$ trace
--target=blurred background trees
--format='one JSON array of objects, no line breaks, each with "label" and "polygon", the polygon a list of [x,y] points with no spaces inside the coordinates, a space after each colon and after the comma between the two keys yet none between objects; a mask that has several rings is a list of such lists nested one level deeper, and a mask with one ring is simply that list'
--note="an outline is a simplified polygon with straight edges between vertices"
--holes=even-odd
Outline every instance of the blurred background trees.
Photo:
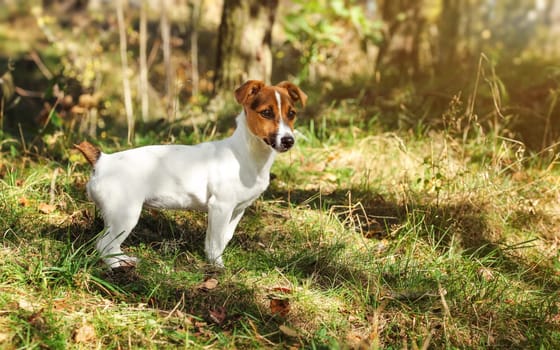
[{"label": "blurred background trees", "polygon": [[[261,79],[274,82],[292,80],[302,85],[311,95],[308,118],[320,118],[322,110],[343,104],[355,106],[358,127],[403,128],[422,133],[432,128],[448,128],[465,138],[472,132],[491,132],[521,140],[532,150],[555,149],[560,136],[559,81],[560,0],[302,0],[280,1],[138,0],[133,1],[77,0],[4,0],[0,5],[0,74],[1,78],[0,123],[4,137],[32,139],[43,134],[86,134],[92,137],[127,137],[134,143],[133,130],[148,130],[154,125],[194,125],[207,121],[213,110],[210,102],[218,95],[220,100],[231,98],[232,88],[245,79]],[[474,119],[480,130],[466,129]]]},{"label": "blurred background trees", "polygon": [[247,1],[224,1],[218,35],[216,63],[215,91],[231,91],[248,79],[257,79],[270,83],[272,68],[272,31],[278,6],[278,0],[249,0]]}]

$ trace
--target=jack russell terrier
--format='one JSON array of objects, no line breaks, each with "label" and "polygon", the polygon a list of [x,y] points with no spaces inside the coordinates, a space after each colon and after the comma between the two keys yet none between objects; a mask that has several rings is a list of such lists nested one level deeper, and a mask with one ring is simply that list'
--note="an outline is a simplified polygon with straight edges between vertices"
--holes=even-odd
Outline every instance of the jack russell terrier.
[{"label": "jack russell terrier", "polygon": [[120,246],[136,225],[143,207],[165,209],[194,209],[208,212],[208,223],[205,241],[205,252],[209,262],[223,268],[222,254],[246,208],[269,186],[270,170],[277,153],[288,151],[295,143],[293,127],[296,116],[294,104],[299,101],[304,107],[308,97],[295,85],[289,82],[282,82],[274,86],[267,86],[261,81],[249,80],[235,90],[235,98],[244,110],[237,116],[237,127],[233,135],[226,139],[194,145],[162,145],[146,146],[110,154],[103,153],[93,145],[85,141],[76,146],[94,168],[87,186],[88,197],[93,200],[102,213],[105,229],[95,246],[106,264],[112,268],[136,266],[136,258],[125,255]]}]

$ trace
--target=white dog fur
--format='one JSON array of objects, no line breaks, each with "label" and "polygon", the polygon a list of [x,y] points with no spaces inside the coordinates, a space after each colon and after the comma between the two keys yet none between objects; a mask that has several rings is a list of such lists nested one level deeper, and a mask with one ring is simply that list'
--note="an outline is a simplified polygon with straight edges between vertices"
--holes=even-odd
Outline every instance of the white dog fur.
[{"label": "white dog fur", "polygon": [[86,141],[76,146],[94,167],[87,189],[89,198],[95,202],[102,214],[105,226],[104,232],[97,241],[96,248],[106,264],[113,268],[135,266],[136,258],[124,255],[120,246],[136,225],[143,207],[166,209],[194,209],[208,212],[208,223],[205,241],[205,252],[209,263],[223,267],[222,254],[245,210],[268,187],[271,167],[277,153],[289,150],[294,143],[293,125],[295,118],[294,104],[298,101],[305,105],[307,97],[295,84],[283,82],[274,86],[267,86],[263,82],[251,80],[240,86],[235,92],[236,99],[244,108],[237,118],[237,127],[233,135],[225,139],[191,146],[183,145],[167,145],[147,146],[110,154],[103,153]]}]

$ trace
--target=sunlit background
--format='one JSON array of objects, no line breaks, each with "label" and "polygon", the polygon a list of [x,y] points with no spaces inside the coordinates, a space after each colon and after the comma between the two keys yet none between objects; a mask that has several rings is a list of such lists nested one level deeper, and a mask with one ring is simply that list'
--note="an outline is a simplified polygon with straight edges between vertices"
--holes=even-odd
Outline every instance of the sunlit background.
[{"label": "sunlit background", "polygon": [[502,135],[524,142],[529,149],[538,151],[555,146],[560,134],[558,100],[560,71],[558,63],[560,32],[560,0],[436,0],[366,1],[316,0],[227,2],[196,0],[107,1],[97,0],[20,1],[5,0],[0,3],[0,68],[2,92],[1,125],[5,133],[18,135],[20,126],[28,134],[47,127],[68,129],[94,137],[122,136],[126,129],[132,142],[134,133],[154,121],[197,123],[215,119],[216,101],[231,98],[231,90],[245,79],[261,79],[274,82],[292,80],[307,88],[311,94],[309,118],[314,118],[327,105],[346,103],[355,105],[361,112],[356,117],[366,125],[375,124],[385,130],[407,128],[455,128],[459,132],[473,121]]}]

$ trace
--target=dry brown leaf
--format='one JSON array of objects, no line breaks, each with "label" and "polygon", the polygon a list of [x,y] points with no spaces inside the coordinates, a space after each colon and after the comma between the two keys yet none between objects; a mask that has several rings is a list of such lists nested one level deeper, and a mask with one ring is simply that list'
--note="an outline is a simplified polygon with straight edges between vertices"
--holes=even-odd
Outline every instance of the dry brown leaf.
[{"label": "dry brown leaf", "polygon": [[285,294],[292,294],[292,290],[290,288],[284,287],[274,287],[270,289],[271,291],[280,293]]},{"label": "dry brown leaf", "polygon": [[18,199],[18,204],[23,207],[27,207],[28,206],[30,202],[26,197],[23,196]]},{"label": "dry brown leaf", "polygon": [[38,209],[41,213],[45,214],[49,214],[55,211],[56,210],[56,206],[45,203],[41,203],[38,205]]},{"label": "dry brown leaf", "polygon": [[362,343],[363,339],[362,335],[352,331],[346,335],[346,342],[348,346],[352,349],[359,349],[360,344]]},{"label": "dry brown leaf", "polygon": [[279,328],[280,331],[284,334],[290,337],[296,337],[298,336],[298,332],[292,328],[289,327],[285,325],[280,325]]},{"label": "dry brown leaf", "polygon": [[30,312],[31,312],[35,311],[35,307],[36,308],[32,303],[25,299],[20,299],[18,302],[18,307],[23,310]]},{"label": "dry brown leaf", "polygon": [[481,267],[477,270],[477,274],[486,281],[490,281],[494,279],[494,275],[491,269],[485,267]]},{"label": "dry brown leaf", "polygon": [[321,176],[321,180],[328,182],[332,182],[333,183],[337,182],[338,178],[335,174],[329,173],[325,173]]},{"label": "dry brown leaf", "polygon": [[273,314],[277,314],[283,317],[286,317],[289,312],[291,308],[290,303],[288,299],[280,299],[272,298],[270,301],[270,309]]},{"label": "dry brown leaf", "polygon": [[11,341],[13,337],[13,335],[8,333],[0,332],[0,344]]},{"label": "dry brown leaf", "polygon": [[217,279],[213,278],[209,278],[196,287],[198,289],[206,291],[212,290],[216,288],[218,284],[219,283]]},{"label": "dry brown leaf", "polygon": [[46,321],[44,317],[42,315],[42,310],[33,313],[27,320],[32,326],[40,331],[44,329],[46,325]]},{"label": "dry brown leaf", "polygon": [[93,341],[96,339],[96,335],[95,330],[93,326],[87,323],[85,323],[75,330],[74,335],[74,341],[77,343],[88,343]]},{"label": "dry brown leaf", "polygon": [[274,287],[270,289],[271,293],[267,296],[270,300],[270,309],[272,314],[277,314],[283,317],[286,317],[290,310],[291,306],[290,307],[289,295],[293,293],[292,289],[285,287]]},{"label": "dry brown leaf", "polygon": [[215,309],[209,311],[209,315],[211,320],[215,323],[219,325],[221,325],[225,320],[227,316],[226,310],[225,308],[220,306]]}]

